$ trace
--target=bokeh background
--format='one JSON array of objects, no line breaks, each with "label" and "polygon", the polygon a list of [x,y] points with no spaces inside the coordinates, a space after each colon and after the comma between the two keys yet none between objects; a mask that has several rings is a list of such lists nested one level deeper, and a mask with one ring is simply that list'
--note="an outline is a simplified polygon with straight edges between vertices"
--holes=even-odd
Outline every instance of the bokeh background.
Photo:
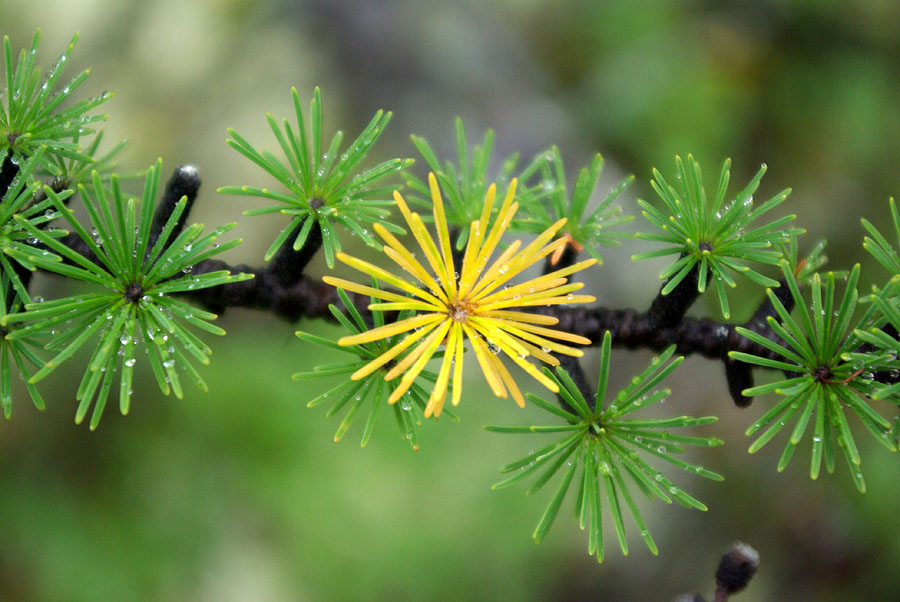
[{"label": "bokeh background", "polygon": [[[552,492],[526,497],[522,488],[491,492],[499,467],[539,445],[539,440],[484,433],[481,424],[527,423],[538,415],[491,398],[474,377],[460,412],[462,423],[425,424],[416,454],[384,419],[367,449],[359,448],[360,424],[339,445],[332,442],[336,421],[304,406],[316,391],[288,377],[324,359],[293,336],[295,328],[335,334],[333,326],[310,322],[290,324],[255,310],[230,310],[219,321],[229,334],[213,343],[213,363],[203,373],[211,392],[188,392],[183,401],[160,396],[147,373],[127,419],[110,408],[96,433],[73,425],[76,361],[43,383],[50,407],[41,414],[20,394],[10,420],[0,423],[0,600],[186,600],[231,601],[379,599],[668,600],[686,590],[711,594],[717,558],[737,539],[750,543],[761,552],[760,573],[739,600],[896,600],[898,458],[860,436],[869,493],[857,494],[843,466],[813,483],[807,478],[808,446],[803,446],[784,474],[774,471],[784,438],[750,457],[743,431],[773,400],[760,398],[746,411],[731,406],[719,365],[690,357],[672,378],[668,412],[721,416],[707,432],[726,439],[726,446],[690,458],[727,476],[723,484],[675,479],[711,507],[706,513],[649,502],[641,505],[661,552],[654,558],[631,528],[629,557],[610,544],[602,566],[587,555],[587,539],[563,511],[544,543],[536,547],[529,536]],[[86,93],[113,90],[106,136],[131,139],[122,169],[143,168],[162,156],[167,170],[185,162],[197,165],[206,184],[192,218],[213,225],[237,220],[244,243],[228,259],[259,265],[279,221],[240,216],[257,201],[214,194],[225,184],[269,184],[260,172],[224,144],[228,125],[263,147],[275,149],[263,114],[289,115],[291,85],[307,100],[316,84],[324,91],[326,130],[356,134],[379,107],[395,113],[371,160],[414,155],[409,134],[424,135],[445,158],[453,151],[453,118],[464,117],[473,139],[494,127],[498,158],[517,150],[526,157],[557,143],[572,174],[598,150],[607,158],[601,193],[630,172],[637,178],[620,203],[636,215],[635,198],[651,198],[649,175],[653,165],[672,174],[674,154],[693,152],[712,179],[725,156],[734,158],[732,183],[744,183],[763,161],[770,167],[758,197],[794,188],[782,211],[797,214],[810,242],[826,237],[833,268],[864,262],[864,288],[885,276],[861,250],[860,215],[888,228],[887,198],[900,189],[900,6],[888,0],[821,2],[499,0],[494,2],[169,0],[0,0],[0,28],[19,49],[42,27],[42,63],[51,64],[77,29],[81,35],[69,74],[91,67]],[[628,256],[649,247],[637,241],[605,253],[606,264],[587,277],[599,304],[644,309],[656,291],[661,263],[631,263]],[[613,355],[614,382],[623,384],[650,353],[620,351]],[[747,318],[764,293],[750,284],[734,298],[737,322]],[[60,293],[60,281],[46,276],[36,283],[47,297]],[[714,299],[700,299],[694,314],[717,316]],[[596,350],[584,360],[589,375],[596,375]]]}]

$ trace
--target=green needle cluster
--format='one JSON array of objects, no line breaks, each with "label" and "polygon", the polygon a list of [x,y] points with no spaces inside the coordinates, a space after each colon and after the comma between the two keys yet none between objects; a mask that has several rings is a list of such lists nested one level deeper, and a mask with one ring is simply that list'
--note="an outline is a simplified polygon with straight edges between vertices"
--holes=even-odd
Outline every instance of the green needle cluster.
[{"label": "green needle cluster", "polygon": [[340,223],[371,246],[379,247],[368,227],[377,221],[394,233],[405,232],[385,219],[391,214],[386,207],[394,204],[390,197],[397,186],[385,185],[376,186],[380,180],[410,165],[412,160],[392,159],[357,174],[356,169],[383,132],[392,115],[379,110],[365,128],[346,150],[341,151],[342,131],[336,133],[327,148],[323,146],[321,97],[319,89],[315,89],[310,108],[310,129],[308,133],[297,89],[291,88],[297,124],[295,131],[287,119],[283,119],[281,127],[271,114],[267,114],[267,121],[282,151],[287,159],[287,165],[269,151],[260,151],[230,127],[227,144],[267,172],[285,188],[284,192],[249,186],[226,186],[218,189],[219,193],[251,196],[272,200],[279,204],[243,212],[251,216],[278,213],[290,216],[290,223],[284,227],[266,252],[265,261],[270,260],[289,238],[293,237],[292,247],[296,251],[302,248],[315,225],[320,229],[323,250],[328,268],[334,267],[334,256],[341,248],[334,226]]},{"label": "green needle cluster", "polygon": [[225,331],[209,322],[217,317],[177,298],[177,294],[253,277],[247,274],[232,275],[227,271],[192,274],[193,266],[241,243],[237,239],[220,245],[215,241],[236,224],[225,225],[203,236],[204,225],[195,223],[174,234],[188,201],[182,197],[154,242],[150,238],[159,184],[161,161],[149,168],[141,200],[125,197],[115,176],[111,180],[111,188],[108,192],[95,171],[92,190],[82,185],[77,189],[90,219],[91,231],[82,226],[58,194],[48,187],[43,188],[49,202],[72,228],[93,257],[87,257],[20,215],[13,218],[32,237],[56,255],[57,261],[41,260],[39,267],[92,285],[99,290],[46,301],[26,303],[24,312],[3,315],[0,327],[19,325],[6,336],[12,340],[47,337],[46,349],[55,355],[29,378],[31,384],[39,382],[91,341],[95,345],[77,392],[76,422],[81,423],[96,396],[90,427],[97,427],[118,372],[120,409],[124,415],[129,411],[134,367],[139,358],[136,351],[142,348],[162,392],[182,396],[180,369],[203,390],[207,388],[192,362],[208,363],[211,350],[190,327],[221,336]]},{"label": "green needle cluster", "polygon": [[561,397],[569,407],[561,408],[534,395],[527,394],[527,400],[564,422],[560,424],[527,426],[485,426],[488,431],[504,433],[562,433],[564,437],[502,468],[501,472],[514,474],[493,486],[495,490],[506,487],[534,475],[540,474],[527,493],[534,494],[562,470],[562,480],[532,535],[538,543],[543,539],[556,517],[571,485],[576,484],[574,515],[581,528],[589,530],[589,553],[603,561],[604,551],[601,511],[606,506],[615,526],[617,538],[623,553],[628,553],[622,507],[627,507],[646,545],[655,555],[658,550],[629,489],[629,483],[645,495],[669,503],[676,501],[686,507],[707,510],[706,506],[681,488],[648,462],[647,458],[662,460],[692,474],[715,480],[722,480],[721,475],[676,457],[686,451],[686,445],[719,446],[724,442],[714,437],[703,438],[672,433],[669,429],[704,425],[716,422],[716,417],[632,418],[630,414],[664,401],[670,393],[669,389],[654,390],[682,361],[683,357],[673,358],[674,345],[652,360],[647,368],[607,402],[606,393],[609,375],[611,336],[607,330],[601,348],[601,363],[597,392],[590,404],[566,371],[557,366],[555,374],[545,368],[545,372],[559,384]]},{"label": "green needle cluster", "polygon": [[[495,177],[488,177],[494,143],[494,130],[487,130],[480,145],[469,146],[463,121],[457,117],[455,124],[458,165],[449,160],[441,163],[428,141],[423,137],[412,135],[411,140],[428,165],[428,169],[435,174],[442,192],[448,225],[459,230],[455,242],[455,249],[463,250],[468,240],[471,223],[480,219],[488,189],[493,183],[496,187],[496,198],[504,198],[515,175],[519,160],[519,153],[514,153],[504,159]],[[424,209],[423,218],[428,221],[433,205],[429,187],[426,182],[410,172],[403,172],[409,192],[404,196],[411,205]],[[540,187],[527,188],[524,183],[527,178],[520,176],[516,192],[516,201],[524,204],[525,199],[542,192]],[[491,214],[487,224],[480,224],[483,229],[490,230],[497,214],[496,208]]]},{"label": "green needle cluster", "polygon": [[599,153],[595,155],[591,165],[580,170],[570,197],[567,187],[565,169],[559,149],[555,146],[542,156],[547,159],[539,162],[540,168],[537,172],[543,187],[548,191],[546,195],[526,195],[522,201],[521,213],[525,217],[513,221],[511,228],[517,231],[539,234],[561,219],[567,220],[559,232],[576,251],[585,250],[602,263],[597,246],[618,246],[620,238],[631,238],[631,234],[614,231],[610,229],[633,220],[634,216],[622,215],[622,207],[611,205],[616,199],[634,180],[634,176],[629,176],[616,185],[592,211],[587,211],[590,200],[602,171],[603,159]]},{"label": "green needle cluster", "polygon": [[[37,174],[41,176],[53,177],[53,189],[75,188],[80,184],[90,185],[93,180],[93,172],[97,172],[106,185],[117,165],[118,156],[127,146],[128,141],[124,139],[100,155],[99,148],[104,135],[103,130],[99,130],[92,138],[90,143],[83,150],[83,156],[75,157],[68,157],[60,155],[52,155],[46,165]],[[136,172],[127,174],[117,173],[120,179],[144,177],[146,172]],[[78,143],[81,136],[74,136],[73,142]]]},{"label": "green needle cluster", "polygon": [[751,453],[760,449],[794,420],[790,436],[778,464],[779,472],[785,469],[795,450],[812,423],[812,447],[810,478],[818,478],[823,460],[828,473],[835,470],[835,446],[842,450],[857,489],[864,493],[865,483],[860,467],[861,458],[846,415],[853,413],[877,440],[893,452],[897,449],[889,434],[891,423],[874,410],[868,401],[883,385],[873,380],[873,370],[886,361],[886,354],[878,351],[863,354],[857,350],[867,335],[863,332],[874,322],[877,304],[872,304],[866,312],[855,318],[858,297],[857,286],[860,270],[858,263],[851,271],[839,302],[835,295],[835,274],[830,272],[823,278],[818,274],[812,274],[811,302],[809,306],[800,291],[794,269],[786,259],[780,265],[794,301],[798,317],[794,319],[770,288],[767,294],[779,318],[768,317],[768,325],[780,340],[776,341],[744,328],[736,327],[737,332],[771,352],[777,359],[733,351],[728,354],[733,359],[764,367],[783,371],[784,377],[769,383],[745,389],[742,394],[750,396],[776,392],[782,399],[747,429],[748,437],[761,432],[750,448]]},{"label": "green needle cluster", "polygon": [[44,159],[47,169],[52,169],[50,155],[86,160],[90,158],[81,152],[76,139],[80,136],[93,131],[86,126],[105,119],[106,115],[90,115],[91,111],[111,98],[112,94],[106,93],[70,104],[65,104],[76,89],[80,87],[89,75],[89,70],[84,70],[60,88],[60,79],[77,39],[77,33],[52,69],[44,77],[40,67],[35,64],[40,38],[40,30],[36,30],[29,50],[22,50],[15,64],[8,37],[4,36],[3,49],[6,79],[5,102],[0,101],[0,162],[10,154],[15,163],[31,155],[44,145],[51,151]]},{"label": "green needle cluster", "polygon": [[[361,409],[368,404],[368,414],[360,445],[365,447],[372,436],[379,408],[386,405],[392,388],[385,381],[385,376],[395,363],[390,362],[361,379],[353,380],[350,375],[387,352],[408,334],[402,333],[381,340],[350,346],[342,346],[331,340],[299,330],[296,334],[302,340],[353,355],[354,359],[344,362],[317,366],[312,371],[293,374],[293,379],[299,381],[317,380],[325,377],[342,376],[342,382],[311,400],[306,406],[312,408],[329,401],[333,403],[327,414],[328,418],[350,405],[334,436],[335,442],[340,441]],[[391,406],[401,435],[408,441],[414,450],[418,450],[419,446],[415,430],[422,422],[422,416],[437,377],[433,371],[423,370],[404,396],[396,403]],[[328,306],[331,313],[346,330],[354,335],[371,330],[343,288],[337,290],[345,311],[332,304]],[[373,327],[380,327],[385,325],[383,312],[372,312]],[[404,312],[398,319],[408,318],[413,312]],[[459,421],[452,412],[445,411],[454,420]],[[374,280],[372,286],[378,288]],[[372,298],[373,304],[379,300]]]},{"label": "green needle cluster", "polygon": [[734,199],[725,202],[730,176],[730,159],[724,162],[715,195],[710,202],[704,188],[699,164],[689,154],[686,163],[676,156],[676,181],[674,186],[669,184],[659,171],[653,170],[655,180],[650,183],[662,201],[666,211],[658,209],[646,201],[638,200],[645,218],[663,233],[639,233],[635,237],[665,244],[663,248],[633,255],[632,259],[638,260],[678,254],[678,259],[660,274],[660,280],[668,280],[661,293],[667,295],[694,269],[698,270],[697,292],[703,293],[710,278],[715,287],[723,316],[730,319],[730,309],[725,286],[737,287],[730,272],[741,274],[752,281],[767,287],[778,287],[778,282],[763,275],[744,262],[778,265],[783,255],[774,246],[806,231],[798,228],[783,228],[797,216],[789,215],[760,226],[752,225],[757,219],[783,202],[789,195],[790,189],[784,190],[760,205],[754,206],[753,195],[767,169],[764,164],[743,190]]},{"label": "green needle cluster", "polygon": [[[42,228],[58,216],[52,203],[47,199],[35,202],[35,195],[41,184],[33,179],[33,174],[43,156],[46,147],[42,147],[21,166],[19,172],[0,201],[0,270],[6,280],[6,286],[12,288],[4,293],[10,295],[14,293],[15,298],[9,296],[10,305],[14,303],[16,298],[24,302],[31,301],[28,293],[11,259],[23,268],[32,271],[38,267],[47,268],[59,262],[59,257],[34,245],[36,240],[26,227],[26,223],[32,229]],[[59,230],[45,233],[50,236],[60,236],[65,234]],[[69,198],[71,191],[65,191],[59,198]]]}]

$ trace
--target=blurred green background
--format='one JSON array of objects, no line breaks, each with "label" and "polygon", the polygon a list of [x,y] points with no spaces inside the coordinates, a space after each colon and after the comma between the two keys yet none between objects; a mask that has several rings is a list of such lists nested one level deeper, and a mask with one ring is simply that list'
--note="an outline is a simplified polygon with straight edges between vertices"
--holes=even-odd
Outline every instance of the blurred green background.
[{"label": "blurred green background", "polygon": [[[897,458],[860,436],[869,493],[857,495],[843,465],[814,483],[807,478],[808,446],[781,475],[775,469],[783,438],[751,457],[743,431],[773,400],[760,398],[746,411],[731,406],[719,365],[690,357],[671,380],[670,412],[721,416],[707,431],[726,440],[725,448],[692,454],[692,459],[727,476],[723,484],[675,476],[675,480],[710,506],[707,514],[648,502],[642,506],[661,553],[654,558],[632,532],[629,558],[610,545],[602,566],[587,555],[587,539],[564,512],[540,547],[529,538],[551,492],[525,497],[522,488],[491,492],[499,468],[541,442],[482,432],[481,424],[528,423],[537,413],[493,399],[474,376],[459,413],[463,423],[425,424],[419,453],[413,453],[384,416],[369,447],[359,449],[360,424],[339,445],[331,442],[337,422],[304,405],[316,392],[288,377],[323,359],[292,336],[296,327],[335,335],[334,327],[320,323],[289,324],[254,310],[231,310],[219,320],[229,336],[213,342],[213,363],[203,371],[210,393],[189,392],[183,401],[159,395],[150,379],[126,419],[109,410],[96,433],[73,425],[75,361],[44,383],[49,409],[39,414],[21,394],[10,421],[0,422],[0,600],[190,600],[231,601],[379,599],[667,600],[684,591],[711,593],[717,558],[738,538],[761,551],[760,573],[739,600],[895,600],[900,541],[896,534]],[[289,115],[291,85],[307,100],[315,84],[322,87],[327,130],[356,134],[379,107],[395,113],[371,161],[415,154],[408,135],[424,135],[446,157],[453,147],[452,120],[462,115],[475,139],[488,127],[496,129],[498,157],[518,149],[526,157],[552,144],[559,145],[572,174],[598,150],[607,158],[601,192],[630,172],[638,177],[620,203],[636,214],[635,198],[651,198],[650,168],[672,174],[674,154],[694,152],[712,178],[725,156],[734,158],[733,185],[744,183],[763,161],[770,166],[758,197],[794,188],[782,211],[797,213],[810,241],[826,237],[833,268],[864,261],[864,287],[884,277],[861,249],[860,215],[888,228],[887,198],[900,189],[900,4],[884,0],[837,3],[525,0],[434,2],[96,0],[0,1],[0,24],[16,49],[28,44],[36,27],[43,28],[42,63],[49,66],[77,29],[81,34],[69,75],[90,66],[86,93],[113,90],[106,135],[133,141],[122,162],[125,169],[143,168],[161,155],[167,171],[184,162],[198,165],[205,183],[192,219],[214,225],[237,220],[244,242],[227,259],[258,265],[280,222],[239,215],[256,201],[213,193],[225,184],[270,185],[259,171],[224,144],[228,125],[263,147],[275,149],[263,114]],[[637,242],[603,253],[607,263],[586,278],[600,305],[645,309],[657,289],[660,263],[627,261],[647,245]],[[618,351],[612,358],[616,386],[625,382],[650,353]],[[750,284],[734,300],[738,322],[747,318],[763,292]],[[701,299],[693,313],[717,316],[714,299]],[[45,276],[36,285],[52,297],[59,281]],[[596,350],[584,360],[590,379],[596,375]]]}]

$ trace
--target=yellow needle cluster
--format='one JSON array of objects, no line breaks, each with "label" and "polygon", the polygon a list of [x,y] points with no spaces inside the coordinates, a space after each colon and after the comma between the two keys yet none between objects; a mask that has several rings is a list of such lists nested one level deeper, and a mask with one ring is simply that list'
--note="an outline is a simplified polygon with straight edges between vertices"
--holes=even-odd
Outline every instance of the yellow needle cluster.
[{"label": "yellow needle cluster", "polygon": [[389,398],[390,404],[398,401],[442,345],[445,353],[424,416],[440,416],[452,377],[452,403],[457,406],[461,396],[464,340],[469,341],[485,377],[495,395],[506,399],[510,393],[518,405],[524,407],[524,397],[498,354],[502,352],[550,391],[559,392],[556,384],[526,359],[530,356],[553,366],[560,363],[550,352],[580,357],[583,351],[557,341],[589,346],[590,339],[546,327],[558,324],[558,318],[510,309],[591,302],[594,296],[571,294],[584,286],[580,283],[567,283],[567,276],[597,262],[592,258],[519,284],[507,284],[512,277],[566,245],[566,237],[549,242],[567,220],[559,220],[523,249],[521,241],[512,242],[490,265],[490,259],[519,206],[513,200],[517,182],[513,179],[491,230],[485,227],[491,215],[496,189],[494,185],[488,189],[480,219],[473,221],[460,270],[454,266],[447,221],[437,180],[432,172],[429,179],[437,241],[428,232],[419,214],[411,211],[398,191],[393,196],[424,256],[425,266],[397,238],[376,222],[373,227],[384,242],[383,252],[419,284],[364,261],[339,252],[338,260],[411,296],[403,295],[328,276],[322,279],[330,285],[383,300],[368,307],[373,311],[417,311],[414,316],[359,334],[340,338],[339,345],[363,344],[409,331],[401,341],[350,376],[357,381],[395,360],[385,375],[386,382],[401,377]]}]

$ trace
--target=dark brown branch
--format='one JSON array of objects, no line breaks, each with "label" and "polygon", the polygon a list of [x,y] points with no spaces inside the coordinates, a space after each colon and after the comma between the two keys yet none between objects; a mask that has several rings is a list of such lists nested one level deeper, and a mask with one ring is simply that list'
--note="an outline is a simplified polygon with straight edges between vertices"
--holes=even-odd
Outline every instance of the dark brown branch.
[{"label": "dark brown branch", "polygon": [[[755,574],[759,564],[759,554],[753,547],[741,542],[736,542],[732,547],[721,559],[716,572],[716,588],[712,602],[726,602],[733,595],[743,590]],[[672,602],[707,602],[700,593],[682,594],[675,598]]]},{"label": "dark brown branch", "polygon": [[[737,334],[732,326],[709,319],[685,318],[674,328],[654,329],[649,315],[632,309],[587,308],[581,307],[553,306],[538,309],[539,313],[553,316],[559,319],[558,329],[590,338],[594,345],[599,345],[606,330],[611,332],[613,345],[630,349],[647,348],[660,351],[672,344],[676,345],[678,353],[686,355],[699,354],[710,359],[726,360],[728,351],[735,350],[771,358],[775,357],[770,351]],[[248,307],[270,311],[285,319],[293,321],[301,317],[332,319],[327,307],[330,303],[341,305],[335,288],[304,276],[292,286],[282,286],[277,277],[267,270],[240,265],[232,266],[218,260],[207,260],[195,266],[194,273],[201,273],[226,269],[234,273],[241,272],[256,274],[254,279],[190,292],[189,297],[220,314],[230,307]],[[369,297],[362,295],[350,295],[364,314],[368,314]],[[759,332],[764,332],[752,320],[744,326]]]},{"label": "dark brown branch", "polygon": [[[666,295],[662,294],[663,289],[667,286],[671,278],[662,284],[659,292],[652,302],[648,313],[648,317],[654,329],[674,328],[681,321],[688,310],[700,295],[698,288],[699,278],[699,264],[695,264],[685,277]],[[707,284],[709,280],[709,275],[707,271]]]},{"label": "dark brown branch", "polygon": [[12,183],[15,177],[19,172],[19,165],[13,162],[10,154],[7,154],[0,166],[0,200],[4,197]]},{"label": "dark brown branch", "polygon": [[[738,406],[746,406],[751,401],[740,392],[753,384],[750,365],[730,360],[728,351],[739,351],[765,358],[777,359],[771,351],[737,334],[734,326],[707,319],[684,317],[684,313],[696,297],[697,273],[695,268],[666,298],[658,295],[647,312],[642,313],[630,308],[621,309],[556,306],[535,308],[536,312],[557,317],[557,329],[586,337],[599,346],[606,330],[611,332],[613,346],[630,349],[645,348],[661,351],[674,343],[679,354],[686,355],[698,354],[724,363],[730,393]],[[266,269],[242,265],[232,266],[221,260],[209,259],[194,266],[194,273],[199,274],[222,270],[254,274],[254,279],[183,293],[187,297],[219,314],[234,306],[263,310],[292,322],[304,317],[334,319],[327,307],[331,304],[342,305],[335,288],[301,274],[307,263],[321,246],[318,228],[313,228],[303,249],[295,251],[289,246],[284,247]],[[157,208],[153,228],[156,237],[180,198],[187,195],[189,204],[182,219],[183,224],[198,191],[200,180],[194,168],[184,165],[176,169]],[[778,340],[765,319],[778,316],[767,297],[744,327],[773,340]],[[594,392],[576,358],[559,358],[587,400],[594,401]],[[372,323],[368,296],[350,293],[350,298],[368,323]],[[85,243],[74,234],[60,240],[70,247],[95,261]],[[577,257],[576,250],[566,248],[555,266],[546,265],[544,269],[552,271],[573,263]],[[793,299],[787,286],[774,289],[775,295],[789,311],[793,308]],[[879,375],[887,382],[900,380],[896,375]],[[666,309],[660,299],[674,306]],[[386,315],[385,320],[395,319],[393,315]]]},{"label": "dark brown branch", "polygon": [[321,230],[318,224],[314,224],[310,231],[303,247],[296,251],[286,242],[275,255],[268,271],[276,276],[280,285],[288,288],[300,280],[304,270],[310,261],[318,252],[323,242]]},{"label": "dark brown branch", "polygon": [[[199,274],[221,270],[228,270],[233,273],[241,272],[255,274],[253,279],[190,292],[187,296],[214,312],[222,314],[229,307],[245,307],[269,311],[282,318],[292,322],[304,317],[334,320],[328,309],[329,304],[342,305],[335,288],[303,276],[290,286],[283,286],[279,277],[269,269],[262,269],[243,265],[231,266],[222,261],[209,259],[194,266],[193,274]],[[364,316],[369,317],[369,297],[350,293],[350,297]]]},{"label": "dark brown branch", "polygon": [[175,240],[182,230],[199,192],[201,181],[197,169],[191,165],[183,165],[176,168],[168,181],[164,192],[156,208],[150,231],[148,249],[152,249],[173,212],[177,204],[182,198],[186,198],[186,205],[181,219],[175,227],[169,237],[169,241]]},{"label": "dark brown branch", "polygon": [[752,397],[745,396],[742,392],[746,389],[752,387],[754,383],[752,375],[752,365],[742,362],[729,359],[725,361],[725,372],[729,393],[737,406],[742,408],[747,407],[752,403]]},{"label": "dark brown branch", "polygon": [[759,554],[755,549],[744,543],[738,542],[722,557],[716,573],[717,588],[715,593],[713,602],[726,602],[730,596],[744,589],[755,574],[759,563]]}]

